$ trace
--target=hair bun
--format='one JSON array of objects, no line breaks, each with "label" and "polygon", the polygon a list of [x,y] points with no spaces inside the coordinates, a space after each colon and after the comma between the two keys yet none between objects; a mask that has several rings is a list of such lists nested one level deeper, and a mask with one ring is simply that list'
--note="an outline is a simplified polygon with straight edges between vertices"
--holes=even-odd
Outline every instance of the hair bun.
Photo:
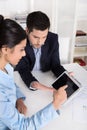
[{"label": "hair bun", "polygon": [[0,24],[3,22],[4,18],[1,14],[0,17]]}]

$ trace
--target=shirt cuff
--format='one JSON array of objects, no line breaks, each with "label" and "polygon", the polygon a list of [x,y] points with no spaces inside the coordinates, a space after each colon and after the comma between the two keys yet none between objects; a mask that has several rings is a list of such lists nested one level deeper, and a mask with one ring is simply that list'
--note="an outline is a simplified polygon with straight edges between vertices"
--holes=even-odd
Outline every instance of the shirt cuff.
[{"label": "shirt cuff", "polygon": [[33,91],[39,90],[36,88],[32,87],[32,83],[31,82],[29,89]]}]

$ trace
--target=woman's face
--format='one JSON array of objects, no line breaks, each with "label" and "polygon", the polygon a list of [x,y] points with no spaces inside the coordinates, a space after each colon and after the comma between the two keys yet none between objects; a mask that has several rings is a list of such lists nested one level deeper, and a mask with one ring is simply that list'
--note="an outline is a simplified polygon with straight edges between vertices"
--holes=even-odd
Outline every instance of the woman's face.
[{"label": "woman's face", "polygon": [[8,48],[7,46],[7,53],[5,55],[5,61],[6,61],[11,64],[13,65],[17,65],[20,60],[24,55],[25,57],[25,49],[26,43],[26,39],[24,40],[22,40],[19,44],[12,48]]}]

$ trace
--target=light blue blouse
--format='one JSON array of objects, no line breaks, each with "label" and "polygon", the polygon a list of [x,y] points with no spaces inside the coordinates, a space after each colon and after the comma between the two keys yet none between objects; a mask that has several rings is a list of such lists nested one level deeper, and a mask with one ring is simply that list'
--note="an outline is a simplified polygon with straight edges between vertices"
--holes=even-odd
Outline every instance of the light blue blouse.
[{"label": "light blue blouse", "polygon": [[13,75],[13,69],[10,64],[8,64],[6,65],[6,69],[8,73],[9,74],[7,74],[0,70],[0,130],[10,130],[8,129],[13,130],[37,130],[44,126],[50,121],[58,117],[58,113],[55,111],[53,106],[52,103],[48,104],[48,106],[47,106],[41,110],[31,117],[26,118],[22,113],[21,115],[15,107],[15,105],[17,98],[23,97],[24,99],[24,96],[14,82]]}]

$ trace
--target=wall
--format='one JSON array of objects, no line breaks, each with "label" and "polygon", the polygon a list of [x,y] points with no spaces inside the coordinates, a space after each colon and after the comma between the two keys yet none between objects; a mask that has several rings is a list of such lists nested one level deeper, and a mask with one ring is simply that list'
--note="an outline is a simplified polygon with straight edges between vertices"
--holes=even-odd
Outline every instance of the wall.
[{"label": "wall", "polygon": [[0,14],[2,14],[8,17],[13,15],[17,13],[20,13],[25,12],[29,9],[29,5],[28,0],[0,0]]},{"label": "wall", "polygon": [[85,31],[87,34],[87,0],[79,0],[78,9],[77,7],[78,11],[77,9],[78,12],[77,17],[77,29]]},{"label": "wall", "polygon": [[83,19],[87,19],[87,0],[78,0],[78,18],[79,20]]},{"label": "wall", "polygon": [[[87,10],[86,6],[87,4],[87,0],[45,0],[47,1],[43,0],[0,0],[0,14],[2,14],[8,17],[12,16],[11,17],[16,14],[20,14],[27,13],[37,10],[40,10],[46,13],[49,17],[51,22],[51,26],[50,30],[54,32],[59,34],[60,39],[64,39],[62,40],[60,40],[60,55],[62,63],[67,63],[71,62],[71,56],[73,44],[74,40],[73,42],[74,35],[76,30],[75,29],[76,24],[76,1],[78,1],[77,12],[79,12],[77,16],[78,17],[77,19],[86,18],[87,18]],[[81,28],[83,28],[83,23],[79,23],[83,21],[80,21],[77,26],[78,29],[80,25]],[[84,28],[86,28],[87,24],[84,24]],[[65,59],[63,58],[66,57]],[[64,40],[65,39],[67,40]]]},{"label": "wall", "polygon": [[[36,10],[41,10],[45,12],[51,17],[51,15],[50,15],[52,12],[52,8],[51,8],[55,0],[54,1],[52,0],[46,0],[46,3],[45,0],[36,0],[38,1],[32,0],[0,0],[0,13],[5,15],[9,15],[10,13],[12,16],[12,13],[20,12],[21,10],[21,12],[28,11],[33,11],[33,9]],[[87,0],[78,0],[78,16],[80,19],[84,17],[84,18],[86,17],[87,19]],[[63,5],[64,7],[67,3],[68,6],[69,2],[68,4],[66,0],[65,1]]]}]

